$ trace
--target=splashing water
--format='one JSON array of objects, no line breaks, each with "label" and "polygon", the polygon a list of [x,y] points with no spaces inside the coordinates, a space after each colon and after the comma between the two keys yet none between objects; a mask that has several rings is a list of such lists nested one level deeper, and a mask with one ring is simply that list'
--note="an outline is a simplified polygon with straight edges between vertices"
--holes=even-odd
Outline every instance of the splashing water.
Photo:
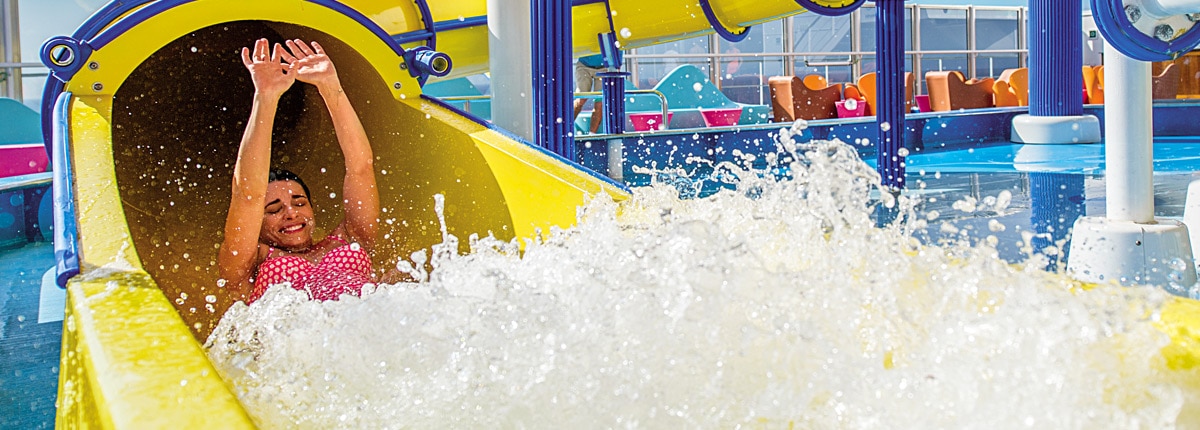
[{"label": "splashing water", "polygon": [[[458,256],[449,245],[433,250],[432,270],[420,283],[385,286],[334,302],[314,302],[291,288],[274,288],[252,306],[234,305],[206,344],[211,357],[257,422],[267,428],[733,428],[737,427],[800,428],[1171,428],[1191,395],[1162,369],[1160,349],[1170,341],[1151,324],[1167,295],[1153,289],[1099,288],[1083,292],[1066,278],[1002,262],[988,245],[921,246],[903,224],[875,228],[869,194],[879,177],[842,143],[799,145],[784,138],[784,152],[792,154],[788,180],[726,164],[717,166],[740,179],[735,188],[704,199],[680,199],[675,188],[657,185],[635,190],[631,199],[619,205],[601,195],[581,210],[577,227],[556,231],[518,251],[517,245],[488,238],[471,240],[472,253]],[[912,211],[903,196],[896,206]]]}]

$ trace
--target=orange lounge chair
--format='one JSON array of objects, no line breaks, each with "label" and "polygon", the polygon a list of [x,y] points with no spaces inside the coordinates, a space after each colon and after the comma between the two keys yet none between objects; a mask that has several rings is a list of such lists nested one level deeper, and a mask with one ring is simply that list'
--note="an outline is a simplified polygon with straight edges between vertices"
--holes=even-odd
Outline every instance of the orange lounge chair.
[{"label": "orange lounge chair", "polygon": [[1103,74],[1103,66],[1083,66],[1082,70],[1084,83],[1084,89],[1087,96],[1087,103],[1092,104],[1104,104]]},{"label": "orange lounge chair", "polygon": [[932,111],[947,111],[963,109],[994,107],[993,92],[993,78],[965,80],[960,71],[931,71],[926,74],[927,89]]},{"label": "orange lounge chair", "polygon": [[[875,116],[877,95],[876,93],[877,77],[875,72],[870,72],[859,77],[858,84],[859,90],[867,103],[866,116]],[[915,75],[910,72],[905,72],[905,113],[911,112],[914,102]]]},{"label": "orange lounge chair", "polygon": [[860,91],[855,84],[849,83],[845,85],[843,95],[843,99],[863,99],[864,97]]},{"label": "orange lounge chair", "polygon": [[1006,69],[993,84],[994,106],[1028,106],[1028,68]]},{"label": "orange lounge chair", "polygon": [[790,122],[799,119],[810,120],[836,118],[837,114],[835,102],[841,99],[842,87],[839,83],[821,88],[811,88],[805,84],[803,79],[795,76],[774,76],[768,80],[771,93],[773,121],[778,122]]}]

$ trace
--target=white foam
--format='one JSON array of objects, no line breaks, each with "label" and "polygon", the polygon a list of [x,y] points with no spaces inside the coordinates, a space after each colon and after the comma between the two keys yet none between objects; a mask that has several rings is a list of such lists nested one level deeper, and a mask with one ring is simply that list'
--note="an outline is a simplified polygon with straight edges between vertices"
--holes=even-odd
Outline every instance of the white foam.
[{"label": "white foam", "polygon": [[[434,251],[427,282],[389,286],[335,302],[310,302],[302,292],[276,287],[252,306],[234,305],[206,344],[212,358],[257,422],[267,428],[728,428],[750,426],[813,428],[1170,428],[1184,405],[1184,394],[1172,375],[1161,370],[1159,349],[1169,341],[1149,323],[1166,295],[1154,289],[1101,288],[1082,293],[1063,277],[1007,264],[987,245],[920,246],[901,225],[876,229],[868,197],[879,178],[846,144],[785,145],[807,153],[790,166],[793,180],[777,182],[765,173],[718,166],[743,179],[736,188],[704,199],[679,199],[675,189],[661,185],[635,190],[632,200],[619,205],[601,196],[582,210],[577,228],[552,232],[520,255],[512,243],[474,240],[469,256]],[[903,197],[896,203],[902,213],[913,205]]]}]

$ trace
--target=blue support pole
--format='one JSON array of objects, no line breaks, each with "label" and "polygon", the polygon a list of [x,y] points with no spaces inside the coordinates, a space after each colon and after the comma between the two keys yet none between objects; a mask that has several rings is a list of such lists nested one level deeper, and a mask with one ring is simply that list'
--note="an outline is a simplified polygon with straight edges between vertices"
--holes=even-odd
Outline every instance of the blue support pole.
[{"label": "blue support pole", "polygon": [[904,140],[905,115],[904,44],[905,33],[904,20],[904,0],[876,0],[877,68],[877,103],[876,110],[878,126],[877,157],[877,168],[881,176],[883,185],[894,190],[904,189],[905,184],[905,158],[899,151],[905,147]]},{"label": "blue support pole", "polygon": [[632,74],[628,72],[602,72],[597,74],[602,83],[602,107],[604,116],[605,134],[620,134],[625,132],[625,79]]},{"label": "blue support pole", "polygon": [[1083,114],[1082,41],[1082,3],[1077,1],[1057,0],[1029,0],[1029,17],[1029,113],[1019,115],[1012,120],[1012,141],[1020,143],[1049,144],[1096,143],[1102,139],[1098,117]]},{"label": "blue support pole", "polygon": [[532,0],[531,11],[534,123],[534,143],[570,160],[576,159],[572,122],[573,113],[572,32],[571,2],[559,0]]},{"label": "blue support pole", "polygon": [[1083,84],[1081,71],[1083,63],[1082,54],[1082,6],[1080,1],[1048,0],[1030,0],[1029,21],[1030,60],[1029,65],[1029,92],[1030,114],[1034,116],[1078,116],[1083,114],[1083,104],[1081,91]]}]

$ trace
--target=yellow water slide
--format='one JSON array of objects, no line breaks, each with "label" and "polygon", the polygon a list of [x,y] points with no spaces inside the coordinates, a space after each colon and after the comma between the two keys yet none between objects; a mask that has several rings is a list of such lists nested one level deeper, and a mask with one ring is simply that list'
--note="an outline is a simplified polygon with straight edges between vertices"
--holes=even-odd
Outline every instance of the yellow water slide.
[{"label": "yellow water slide", "polygon": [[[445,195],[445,222],[450,233],[463,237],[491,234],[503,239],[533,237],[543,228],[574,224],[577,207],[593,194],[625,198],[624,187],[424,97],[403,56],[404,50],[425,45],[450,55],[456,76],[487,70],[486,1],[362,0],[160,0],[112,2],[73,37],[46,44],[46,56],[60,81],[47,87],[47,100],[58,101],[45,115],[54,118],[62,182],[75,212],[63,222],[73,222],[80,274],[68,282],[68,307],[65,322],[57,424],[62,427],[139,428],[253,427],[253,423],[208,361],[197,340],[207,335],[230,303],[216,281],[215,255],[229,198],[230,173],[254,90],[237,52],[258,38],[319,40],[327,49],[374,145],[384,211],[384,241],[376,256],[378,268],[442,240],[433,195]],[[304,177],[312,189],[320,230],[337,221],[342,164],[328,115],[313,87],[299,84],[282,97],[273,159]],[[574,9],[577,53],[598,51],[598,33],[615,32],[626,49],[713,31],[700,5],[692,0],[633,1],[579,1]],[[716,0],[704,6],[729,31],[801,11],[793,0]]]},{"label": "yellow water slide", "polygon": [[[377,155],[376,166],[384,207],[383,240],[375,258],[378,268],[442,240],[433,195],[444,194],[446,228],[461,238],[491,234],[503,239],[534,237],[541,228],[574,224],[577,207],[593,194],[626,198],[624,187],[424,97],[403,56],[404,50],[426,45],[451,56],[454,76],[487,70],[486,1],[364,0],[162,0],[113,2],[90,22],[93,28],[46,50],[59,65],[54,74],[66,82],[48,87],[47,98],[58,103],[44,114],[54,118],[61,155],[56,167],[76,212],[63,222],[75,224],[80,274],[69,281],[61,368],[57,425],[64,428],[253,428],[250,418],[209,362],[196,339],[206,337],[230,303],[217,284],[215,257],[230,193],[231,170],[254,90],[237,52],[258,38],[318,40],[326,47],[361,118]],[[803,11],[794,0],[581,0],[573,7],[576,54],[599,51],[597,34],[614,33],[624,49],[712,32],[714,22],[735,35],[747,26]],[[315,89],[299,84],[281,98],[273,159],[304,177],[312,189],[320,230],[337,221],[342,163],[328,115]],[[1176,325],[1175,363],[1195,367],[1194,323]],[[848,7],[862,0],[812,0],[827,7]]]}]

